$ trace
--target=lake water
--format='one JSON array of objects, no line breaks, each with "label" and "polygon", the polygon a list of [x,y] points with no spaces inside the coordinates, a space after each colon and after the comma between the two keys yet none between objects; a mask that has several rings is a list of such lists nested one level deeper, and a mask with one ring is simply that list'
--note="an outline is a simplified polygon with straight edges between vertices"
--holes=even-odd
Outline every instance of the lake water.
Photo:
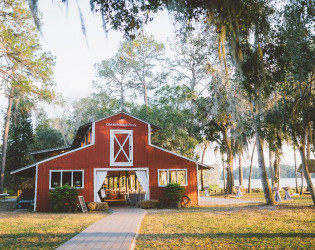
[{"label": "lake water", "polygon": [[[281,178],[280,181],[280,187],[282,187],[289,186],[294,188],[295,186],[295,178]],[[252,179],[251,182],[251,188],[262,188],[262,184],[260,179]],[[243,182],[243,187],[246,188],[248,187],[248,179],[244,179]],[[223,188],[223,180],[220,180],[220,187]],[[298,184],[300,187],[301,183],[301,178],[298,178]],[[236,187],[239,183],[239,181],[237,178],[235,181],[235,182]],[[314,186],[315,183],[315,178],[312,178],[312,182]],[[306,187],[307,186],[306,181],[304,178],[304,187]]]}]

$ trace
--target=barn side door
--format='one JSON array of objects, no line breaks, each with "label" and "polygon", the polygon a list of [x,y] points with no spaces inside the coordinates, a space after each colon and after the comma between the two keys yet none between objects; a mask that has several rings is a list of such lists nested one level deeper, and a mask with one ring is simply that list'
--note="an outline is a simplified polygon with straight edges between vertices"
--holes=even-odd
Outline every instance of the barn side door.
[{"label": "barn side door", "polygon": [[133,131],[131,130],[110,130],[110,165],[113,166],[133,166]]}]

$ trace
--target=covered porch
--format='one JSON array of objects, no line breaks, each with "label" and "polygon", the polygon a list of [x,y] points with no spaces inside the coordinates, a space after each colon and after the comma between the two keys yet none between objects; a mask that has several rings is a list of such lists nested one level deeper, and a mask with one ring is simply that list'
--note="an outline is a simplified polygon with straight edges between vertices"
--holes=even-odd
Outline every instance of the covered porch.
[{"label": "covered porch", "polygon": [[149,199],[149,181],[148,171],[144,169],[123,169],[115,170],[103,169],[99,169],[95,171],[96,182],[95,185],[95,201],[107,202],[110,206],[137,205],[139,201]]}]

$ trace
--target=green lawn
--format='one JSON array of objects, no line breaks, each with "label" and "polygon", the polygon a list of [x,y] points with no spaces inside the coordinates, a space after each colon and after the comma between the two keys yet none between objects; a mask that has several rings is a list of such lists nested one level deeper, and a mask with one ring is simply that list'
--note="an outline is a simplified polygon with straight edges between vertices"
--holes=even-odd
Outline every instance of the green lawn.
[{"label": "green lawn", "polygon": [[90,213],[86,214],[78,213],[45,213],[23,212],[14,212],[0,212],[0,249],[54,249],[62,244],[83,230],[88,226],[107,215],[103,213]]},{"label": "green lawn", "polygon": [[[233,248],[246,249],[272,248],[283,249],[297,249],[301,248],[308,249],[314,248],[315,244],[315,208],[312,204],[310,196],[304,196],[300,197],[295,197],[294,201],[282,203],[277,206],[253,205],[248,206],[244,205],[195,208],[190,208],[175,210],[168,212],[161,211],[156,213],[149,213],[143,220],[139,232],[139,236],[136,243],[136,249],[207,249],[211,248],[220,249],[229,249]],[[263,199],[262,194],[253,194],[248,197],[252,196],[259,200]]]}]

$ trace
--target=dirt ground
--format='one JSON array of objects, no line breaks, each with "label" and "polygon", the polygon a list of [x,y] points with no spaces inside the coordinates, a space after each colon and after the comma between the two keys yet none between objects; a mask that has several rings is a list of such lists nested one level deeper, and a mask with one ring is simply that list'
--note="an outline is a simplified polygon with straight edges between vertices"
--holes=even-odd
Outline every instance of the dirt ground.
[{"label": "dirt ground", "polygon": [[0,202],[0,213],[5,212],[11,212],[15,210],[14,208],[15,200],[16,199],[7,199],[5,200],[1,199]]}]

